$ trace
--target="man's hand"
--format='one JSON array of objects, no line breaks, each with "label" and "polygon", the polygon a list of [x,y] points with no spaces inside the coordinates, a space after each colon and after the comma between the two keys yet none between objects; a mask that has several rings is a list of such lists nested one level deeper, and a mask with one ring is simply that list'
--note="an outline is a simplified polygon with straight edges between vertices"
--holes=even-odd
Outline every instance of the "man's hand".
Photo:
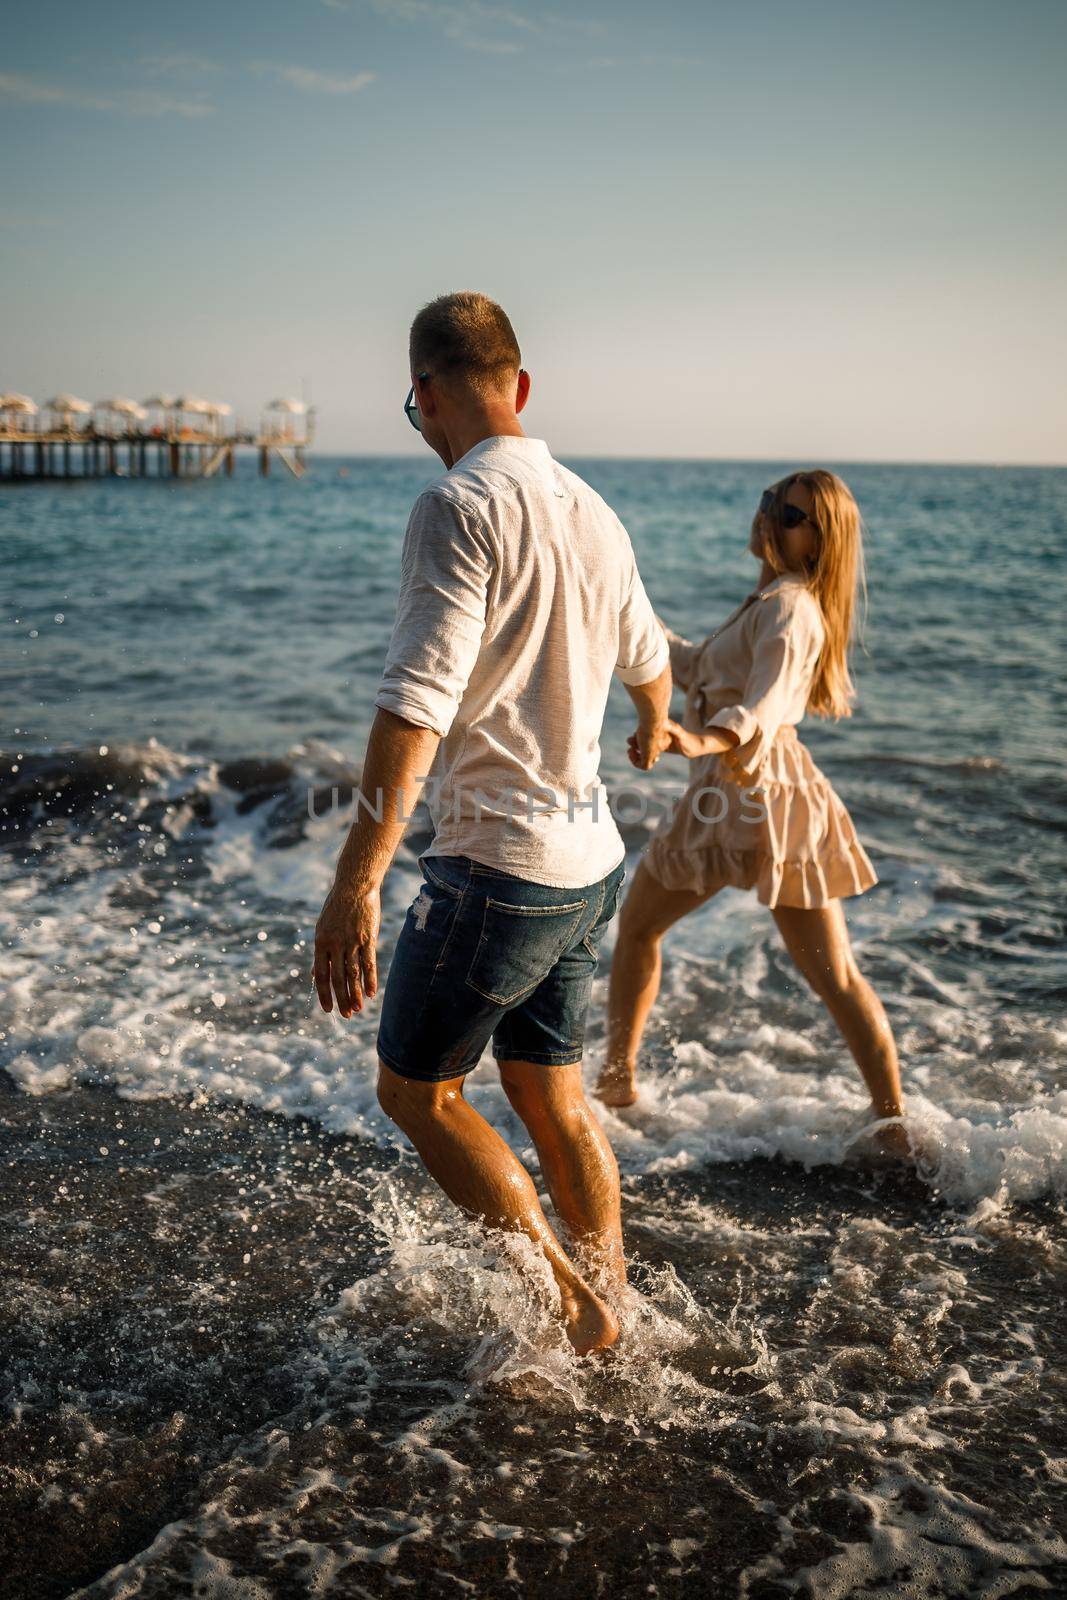
[{"label": "man's hand", "polygon": [[643,771],[649,771],[668,747],[666,727],[671,695],[671,672],[668,664],[655,679],[640,685],[625,684],[626,689],[638,713],[638,728],[628,741],[628,754],[632,765]]},{"label": "man's hand", "polygon": [[670,748],[670,736],[667,730],[669,724],[663,723],[652,729],[640,726],[629,737],[627,743],[628,757],[632,765],[641,770],[650,770],[662,754]]},{"label": "man's hand", "polygon": [[340,1016],[347,1018],[363,1008],[364,997],[372,997],[377,990],[376,945],[380,924],[380,893],[377,888],[363,893],[342,894],[335,883],[325,901],[316,926],[313,977],[321,1008],[329,1013],[335,996]]},{"label": "man's hand", "polygon": [[333,886],[323,906],[316,926],[313,977],[322,1010],[332,1011],[334,996],[341,1016],[348,1018],[377,992],[376,944],[380,923],[380,885],[391,862],[424,781],[418,774],[429,772],[440,739],[430,730],[379,708],[372,727],[361,779],[361,790],[370,803],[358,809],[339,857]]}]

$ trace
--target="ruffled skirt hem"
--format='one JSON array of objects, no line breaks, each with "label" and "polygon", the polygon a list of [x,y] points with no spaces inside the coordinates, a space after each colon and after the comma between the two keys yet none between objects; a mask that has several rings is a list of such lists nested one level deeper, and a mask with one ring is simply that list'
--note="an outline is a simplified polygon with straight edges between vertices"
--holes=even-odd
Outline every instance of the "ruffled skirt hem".
[{"label": "ruffled skirt hem", "polygon": [[[861,894],[879,881],[872,864],[857,835],[849,813],[792,728],[787,728],[776,739],[757,777],[764,813],[760,821],[752,821],[753,800],[718,769],[717,760],[695,766],[695,774],[673,818],[655,834],[643,860],[663,887],[706,894],[725,885],[756,891],[759,902],[769,907],[821,908],[833,900]],[[727,799],[726,813],[718,820],[704,820],[696,800],[713,786]]]},{"label": "ruffled skirt hem", "polygon": [[665,888],[706,894],[723,885],[756,891],[759,902],[771,908],[779,905],[808,909],[822,907],[835,899],[859,895],[878,882],[877,874],[858,839],[850,851],[808,860],[775,860],[757,850],[735,850],[713,846],[674,850],[653,840],[644,858],[646,866]]}]

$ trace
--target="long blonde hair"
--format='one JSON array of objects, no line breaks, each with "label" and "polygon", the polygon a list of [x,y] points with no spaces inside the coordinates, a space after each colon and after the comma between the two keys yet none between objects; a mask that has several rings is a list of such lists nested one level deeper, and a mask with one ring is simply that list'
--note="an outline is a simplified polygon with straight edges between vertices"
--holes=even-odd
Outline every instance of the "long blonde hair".
[{"label": "long blonde hair", "polygon": [[825,626],[825,640],[812,681],[806,708],[813,714],[836,719],[851,715],[856,692],[849,665],[857,591],[862,594],[865,614],[867,598],[862,521],[855,500],[844,482],[828,470],[819,469],[794,472],[773,485],[774,502],[765,521],[764,557],[777,574],[788,570],[782,543],[782,510],[789,488],[798,483],[808,488],[813,500],[811,520],[816,529],[816,549],[805,565],[806,585],[820,606]]}]

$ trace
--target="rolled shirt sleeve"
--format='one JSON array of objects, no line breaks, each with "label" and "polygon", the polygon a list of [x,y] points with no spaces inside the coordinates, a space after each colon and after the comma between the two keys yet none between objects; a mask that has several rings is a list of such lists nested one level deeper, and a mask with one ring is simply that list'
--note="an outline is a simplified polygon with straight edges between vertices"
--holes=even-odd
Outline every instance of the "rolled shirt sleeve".
[{"label": "rolled shirt sleeve", "polygon": [[396,617],[375,705],[444,737],[450,730],[477,658],[485,626],[487,598],[495,564],[487,528],[436,487],[423,493],[413,507],[404,540]]},{"label": "rolled shirt sleeve", "polygon": [[757,606],[751,664],[741,702],[718,711],[708,718],[705,726],[723,728],[735,733],[741,745],[758,736],[758,743],[746,765],[753,769],[762,761],[798,696],[805,700],[808,684],[825,636],[817,604],[808,596],[795,603],[780,593]]},{"label": "rolled shirt sleeve", "polygon": [[636,686],[651,682],[660,676],[669,664],[670,654],[667,639],[644,588],[627,536],[623,530],[629,552],[628,577],[619,619],[619,653],[614,674],[625,684]]}]

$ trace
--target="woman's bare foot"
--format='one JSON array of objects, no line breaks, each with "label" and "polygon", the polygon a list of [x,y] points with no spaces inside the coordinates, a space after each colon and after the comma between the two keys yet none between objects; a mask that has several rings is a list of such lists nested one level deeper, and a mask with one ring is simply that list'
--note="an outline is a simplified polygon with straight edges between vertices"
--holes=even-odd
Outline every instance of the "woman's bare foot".
[{"label": "woman's bare foot", "polygon": [[879,1155],[906,1161],[911,1161],[915,1156],[907,1128],[900,1113],[900,1119],[884,1123],[875,1128],[873,1132],[873,1145]]},{"label": "woman's bare foot", "polygon": [[624,1064],[606,1063],[601,1070],[594,1092],[596,1096],[606,1105],[614,1107],[624,1107],[634,1104],[637,1098],[637,1089],[634,1068]]},{"label": "woman's bare foot", "polygon": [[588,1289],[576,1289],[572,1291],[561,1291],[561,1303],[566,1334],[577,1355],[585,1355],[610,1348],[619,1337],[620,1327],[614,1312]]},{"label": "woman's bare foot", "polygon": [[871,1119],[850,1143],[850,1147],[861,1159],[865,1157],[880,1162],[894,1162],[914,1164],[917,1153],[902,1110],[895,1113],[878,1111],[872,1106],[870,1113]]}]

